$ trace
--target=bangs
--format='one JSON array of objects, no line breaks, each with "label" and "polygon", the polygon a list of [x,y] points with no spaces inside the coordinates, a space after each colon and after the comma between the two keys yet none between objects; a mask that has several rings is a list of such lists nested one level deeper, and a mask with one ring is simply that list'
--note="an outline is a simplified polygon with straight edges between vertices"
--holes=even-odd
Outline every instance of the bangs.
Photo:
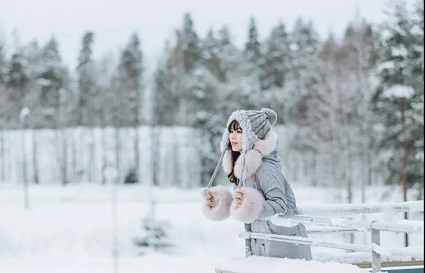
[{"label": "bangs", "polygon": [[237,122],[239,121],[234,120],[229,124],[228,129],[229,133],[230,132],[233,130],[233,131],[242,130],[242,129],[239,123]]}]

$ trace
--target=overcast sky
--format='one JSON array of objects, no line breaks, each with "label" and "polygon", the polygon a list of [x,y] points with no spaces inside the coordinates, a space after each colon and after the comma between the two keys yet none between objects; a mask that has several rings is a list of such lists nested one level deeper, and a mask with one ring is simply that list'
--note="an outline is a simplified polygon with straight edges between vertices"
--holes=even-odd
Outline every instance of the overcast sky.
[{"label": "overcast sky", "polygon": [[281,20],[290,29],[298,16],[313,21],[314,25],[322,38],[327,36],[330,31],[340,36],[347,24],[358,14],[370,22],[377,23],[385,20],[384,11],[388,0],[232,0],[211,0],[207,1],[197,0],[81,0],[0,0],[0,31],[7,39],[8,44],[12,43],[12,33],[15,29],[19,35],[22,44],[36,38],[43,45],[52,34],[57,38],[64,61],[74,69],[83,32],[91,30],[95,33],[95,56],[111,53],[116,54],[127,42],[131,33],[136,31],[140,36],[144,55],[147,62],[155,62],[156,58],[162,51],[165,39],[172,39],[174,29],[181,26],[185,12],[190,12],[194,21],[196,31],[203,38],[209,27],[218,28],[224,24],[228,25],[235,42],[239,47],[246,41],[249,16],[255,16],[261,39]]}]

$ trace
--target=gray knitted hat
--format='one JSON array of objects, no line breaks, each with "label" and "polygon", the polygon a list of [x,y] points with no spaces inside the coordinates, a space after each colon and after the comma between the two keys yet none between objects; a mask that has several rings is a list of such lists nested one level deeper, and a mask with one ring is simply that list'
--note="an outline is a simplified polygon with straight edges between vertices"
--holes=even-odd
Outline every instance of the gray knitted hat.
[{"label": "gray knitted hat", "polygon": [[247,151],[253,148],[258,139],[264,139],[264,138],[275,123],[277,118],[276,112],[271,109],[267,108],[263,108],[260,110],[238,110],[232,113],[229,118],[225,129],[223,135],[220,148],[221,152],[225,151],[229,144],[229,133],[227,128],[232,121],[235,120],[238,122],[242,129],[243,133],[243,150]]},{"label": "gray knitted hat", "polygon": [[208,194],[208,190],[211,186],[218,172],[219,168],[227,149],[229,148],[229,138],[230,134],[228,130],[228,127],[233,120],[237,121],[242,129],[243,145],[242,149],[245,153],[253,148],[258,139],[264,139],[276,121],[277,117],[276,112],[271,109],[263,108],[260,110],[239,110],[232,113],[229,118],[225,129],[223,135],[220,146],[221,154],[220,158],[207,186],[201,191],[205,198]]}]

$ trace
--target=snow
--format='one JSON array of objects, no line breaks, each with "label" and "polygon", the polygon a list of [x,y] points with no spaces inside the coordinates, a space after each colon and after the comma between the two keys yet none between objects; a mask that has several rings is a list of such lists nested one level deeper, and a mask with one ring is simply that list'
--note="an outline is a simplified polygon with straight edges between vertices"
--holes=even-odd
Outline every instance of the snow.
[{"label": "snow", "polygon": [[408,56],[409,53],[407,49],[403,47],[404,48],[399,47],[401,48],[393,48],[392,51],[392,56],[398,57],[397,56],[401,57],[405,57]]},{"label": "snow", "polygon": [[413,232],[424,232],[424,221],[406,220],[399,220],[395,222],[394,223],[394,224],[412,231]]},{"label": "snow", "polygon": [[395,63],[394,62],[386,61],[387,62],[383,62],[378,65],[377,70],[378,71],[383,71],[385,69],[393,69],[395,67]]},{"label": "snow", "polygon": [[[252,270],[253,266],[244,266],[244,241],[237,236],[243,229],[243,224],[231,218],[221,222],[212,222],[202,215],[200,203],[202,197],[198,189],[184,190],[174,188],[156,187],[151,190],[144,186],[136,185],[114,186],[83,183],[63,186],[57,184],[39,185],[31,185],[29,189],[30,210],[25,210],[23,200],[23,187],[15,184],[0,184],[0,272],[16,273],[53,272],[113,272],[114,260],[113,207],[111,203],[112,194],[116,197],[116,209],[117,267],[120,272],[130,273],[135,272],[151,273],[164,272],[213,272],[216,266],[228,265],[230,261],[241,261],[234,264],[244,270]],[[335,272],[335,267],[341,267],[341,272],[365,272],[352,265],[339,264],[339,262],[370,261],[370,253],[352,253],[328,248],[312,247],[314,262],[252,258],[258,266],[265,263],[273,267],[296,268],[295,272],[310,272],[314,268],[322,268],[314,272]],[[157,204],[155,210],[158,220],[168,222],[170,243],[176,247],[155,251],[140,248],[133,244],[133,240],[141,233],[142,220],[150,210],[150,194],[155,197]],[[322,204],[326,202],[336,202],[332,189],[326,188],[306,188],[293,185],[299,204]],[[396,253],[403,245],[403,234],[385,232],[381,234],[381,245]],[[377,192],[388,193],[386,201],[399,201],[399,190],[392,188],[381,188],[368,191],[367,200],[376,201]],[[334,234],[311,234],[310,239],[326,241],[345,242],[345,234]],[[410,238],[413,245],[409,251],[412,256],[419,247],[423,249],[423,234],[412,234]],[[370,233],[357,233],[353,243],[370,243]],[[378,216],[387,221],[399,221],[402,217],[401,213],[390,215]],[[410,213],[412,220],[423,221],[423,213]]]},{"label": "snow", "polygon": [[[391,248],[374,245],[373,249],[377,252],[381,254],[382,262],[394,262],[394,255],[396,255],[398,260],[409,261],[423,261],[424,257],[423,252],[423,246],[410,246],[406,248]],[[327,254],[321,253],[316,254],[314,258],[323,262],[332,261],[342,263],[361,263],[371,260],[371,254],[363,252],[353,252],[349,253],[342,253],[338,255],[332,255],[328,256]],[[401,252],[405,252],[405,254],[401,254]]]},{"label": "snow", "polygon": [[414,93],[415,92],[414,90],[411,86],[401,85],[395,85],[390,88],[384,91],[384,96],[387,97],[410,98]]},{"label": "snow", "polygon": [[21,121],[30,114],[30,109],[26,107],[24,107],[20,112],[20,119]]},{"label": "snow", "polygon": [[392,203],[373,203],[369,202],[366,204],[358,203],[360,204],[351,203],[353,204],[322,204],[319,206],[300,206],[300,210],[301,214],[314,215],[345,215],[360,213],[379,213],[377,212],[389,213],[398,212],[404,210],[412,212],[419,211],[423,211],[424,201],[407,201],[409,202]]},{"label": "snow", "polygon": [[381,255],[384,261],[388,261],[393,260],[395,255],[396,256],[400,257],[400,259],[405,260],[423,260],[424,258],[423,246],[411,246],[404,248],[396,248],[384,247],[374,244],[372,244],[372,246],[373,250]]},{"label": "snow", "polygon": [[[24,258],[0,258],[0,271],[11,273],[44,273],[48,272],[61,273],[106,273],[113,272],[114,260],[108,257],[98,258],[94,258],[35,258]],[[144,257],[123,257],[118,260],[118,272],[123,273],[134,273],[167,272],[180,273],[197,272],[214,273],[213,269],[216,261],[221,261],[213,257],[196,257],[196,259],[191,259],[181,256],[174,256],[159,254],[154,254]]]},{"label": "snow", "polygon": [[224,268],[231,272],[246,273],[255,273],[267,271],[269,273],[281,273],[283,268],[287,272],[312,273],[322,272],[325,273],[335,272],[358,273],[368,272],[367,270],[348,264],[343,264],[335,262],[329,262],[307,261],[291,259],[283,259],[252,256],[247,258],[237,258],[222,265],[221,264],[217,265],[219,269]]}]

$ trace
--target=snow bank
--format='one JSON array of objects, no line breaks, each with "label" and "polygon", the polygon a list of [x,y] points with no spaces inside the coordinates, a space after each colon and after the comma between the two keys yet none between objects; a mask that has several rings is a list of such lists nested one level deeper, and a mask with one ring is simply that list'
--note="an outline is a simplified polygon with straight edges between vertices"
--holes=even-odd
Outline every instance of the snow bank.
[{"label": "snow bank", "polygon": [[348,273],[364,273],[369,271],[350,264],[343,264],[336,262],[329,262],[309,261],[290,259],[271,258],[267,257],[251,256],[247,258],[237,258],[229,260],[224,263],[216,265],[221,271],[218,272],[245,273],[258,273],[262,272],[273,273],[289,272],[306,273],[318,273],[316,272],[327,273],[341,272]]}]

